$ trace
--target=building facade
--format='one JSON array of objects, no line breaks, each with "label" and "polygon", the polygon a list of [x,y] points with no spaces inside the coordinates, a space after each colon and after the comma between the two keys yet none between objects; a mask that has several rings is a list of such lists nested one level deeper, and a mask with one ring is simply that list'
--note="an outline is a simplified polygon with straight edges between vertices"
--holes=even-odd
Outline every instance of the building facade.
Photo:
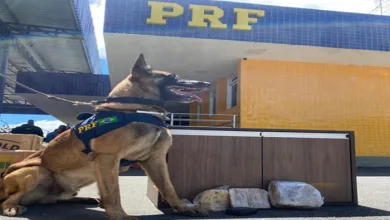
[{"label": "building facade", "polygon": [[[246,128],[298,129],[321,130],[350,130],[355,132],[358,165],[390,165],[390,61],[390,17],[373,15],[298,8],[294,8],[207,0],[158,0],[154,1],[142,0],[107,0],[106,7],[105,34],[110,74],[124,75],[124,70],[131,67],[118,57],[134,57],[141,52],[145,53],[157,69],[167,70],[184,77],[215,82],[211,89],[201,94],[204,102],[200,104],[192,104],[188,111],[193,114],[191,125],[219,126],[218,122],[206,121],[213,119],[225,119],[231,115],[237,115],[234,122],[237,127]],[[229,121],[222,126],[232,126]]]}]

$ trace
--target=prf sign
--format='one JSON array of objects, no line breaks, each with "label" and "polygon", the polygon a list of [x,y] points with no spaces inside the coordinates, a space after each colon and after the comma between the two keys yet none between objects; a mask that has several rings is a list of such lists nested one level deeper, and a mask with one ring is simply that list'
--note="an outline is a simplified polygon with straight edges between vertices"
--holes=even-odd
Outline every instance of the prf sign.
[{"label": "prf sign", "polygon": [[[189,6],[190,12],[191,10],[192,19],[188,21],[188,26],[190,27],[207,28],[209,23],[211,29],[227,29],[227,24],[222,23],[220,19],[224,16],[225,12],[221,8],[214,6],[200,5],[190,4]],[[163,25],[167,25],[167,19],[174,18],[182,16],[184,12],[184,8],[180,5],[176,3],[163,2],[149,1],[148,4],[151,9],[150,16],[147,20],[147,24]],[[249,24],[253,24],[257,23],[258,18],[264,17],[265,12],[262,10],[257,10],[238,8],[234,8],[233,11],[236,17],[236,23],[232,27],[233,30],[237,30],[248,31],[252,30],[252,26]]]}]

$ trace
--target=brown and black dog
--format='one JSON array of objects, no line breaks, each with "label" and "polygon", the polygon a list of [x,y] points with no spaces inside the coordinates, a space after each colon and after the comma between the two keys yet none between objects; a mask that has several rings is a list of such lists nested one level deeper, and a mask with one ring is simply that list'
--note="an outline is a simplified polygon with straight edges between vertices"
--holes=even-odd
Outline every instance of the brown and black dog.
[{"label": "brown and black dog", "polygon": [[[82,152],[87,146],[77,137],[77,130],[71,129],[64,132],[51,141],[46,148],[11,166],[5,171],[0,197],[5,200],[2,204],[3,214],[9,216],[16,216],[22,214],[26,211],[25,205],[36,204],[55,203],[61,201],[72,201],[77,202],[93,200],[93,198],[87,198],[75,197],[80,189],[96,182],[100,193],[100,207],[104,208],[110,220],[120,220],[137,219],[126,214],[122,207],[118,179],[118,172],[127,170],[129,166],[120,168],[120,160],[138,161],[159,190],[164,198],[174,210],[185,215],[196,216],[208,216],[206,212],[199,206],[189,207],[181,202],[171,182],[167,167],[166,158],[167,153],[172,143],[172,137],[168,128],[145,122],[135,121],[92,139],[89,146],[91,151],[87,154]],[[146,63],[143,54],[140,54],[133,67],[129,76],[117,85],[110,93],[108,98],[123,97],[130,97],[147,100],[156,100],[164,102],[187,102],[202,101],[194,93],[208,88],[210,84],[206,82],[180,79],[176,74],[154,70]],[[140,110],[145,111],[163,113],[161,119],[166,120],[166,110],[160,106],[142,103],[133,103],[104,102],[95,107],[97,114],[111,111],[133,113]],[[92,122],[93,128],[98,123]]]}]

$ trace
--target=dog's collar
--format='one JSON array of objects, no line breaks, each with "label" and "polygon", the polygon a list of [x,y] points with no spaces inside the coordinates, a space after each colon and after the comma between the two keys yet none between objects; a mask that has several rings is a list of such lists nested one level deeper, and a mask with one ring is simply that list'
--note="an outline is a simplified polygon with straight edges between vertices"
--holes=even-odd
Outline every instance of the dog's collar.
[{"label": "dog's collar", "polygon": [[160,100],[143,98],[133,97],[109,97],[102,101],[97,101],[96,104],[111,103],[115,102],[127,104],[137,104],[148,105],[157,106],[163,108],[165,107],[165,102]]}]

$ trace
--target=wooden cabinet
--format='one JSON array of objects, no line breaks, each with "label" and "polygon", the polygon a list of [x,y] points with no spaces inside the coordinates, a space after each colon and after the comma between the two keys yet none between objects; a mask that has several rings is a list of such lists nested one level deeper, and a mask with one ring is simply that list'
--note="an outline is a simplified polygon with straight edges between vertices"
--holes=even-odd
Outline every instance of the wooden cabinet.
[{"label": "wooden cabinet", "polygon": [[334,203],[353,203],[355,197],[353,187],[353,179],[355,178],[352,174],[350,141],[347,134],[308,133],[266,132],[262,132],[263,146],[263,186],[266,190],[270,181],[275,180],[279,180],[302,181],[311,184],[317,188],[324,197],[325,203],[329,204]]},{"label": "wooden cabinet", "polygon": [[[357,197],[355,167],[355,157],[353,141],[353,133],[347,132],[279,131],[232,129],[203,128],[179,127],[171,130],[173,137],[173,144],[168,154],[167,161],[171,179],[179,198],[191,200],[199,193],[205,190],[220,186],[227,185],[233,187],[262,188],[267,189],[270,180],[290,180],[307,182],[318,188],[325,198],[325,204],[357,204]],[[163,206],[162,198],[153,184],[149,179],[147,195],[158,208]]]}]

